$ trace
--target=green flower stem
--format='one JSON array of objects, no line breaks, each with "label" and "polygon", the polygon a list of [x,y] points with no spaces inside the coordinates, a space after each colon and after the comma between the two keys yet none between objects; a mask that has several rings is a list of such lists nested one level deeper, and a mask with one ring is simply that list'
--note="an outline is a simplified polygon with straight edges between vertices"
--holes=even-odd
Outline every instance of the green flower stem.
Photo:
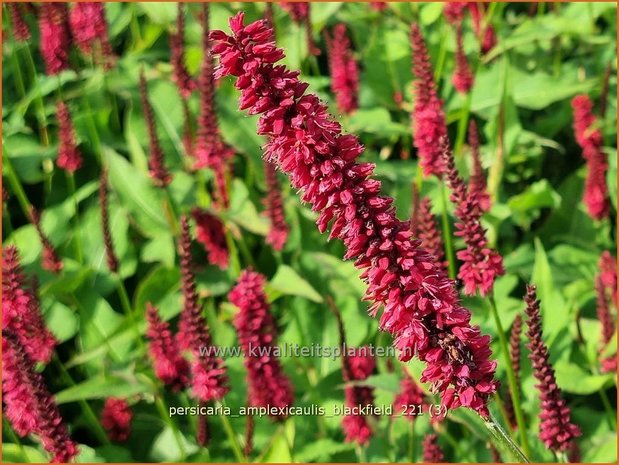
[{"label": "green flower stem", "polygon": [[415,421],[413,420],[414,421],[410,421],[410,426],[408,432],[408,459],[410,463],[415,463],[415,451],[414,447],[415,439]]},{"label": "green flower stem", "polygon": [[23,446],[21,441],[5,417],[4,416],[2,420],[4,425],[4,428],[8,433],[11,439],[17,446],[19,450],[21,455],[26,463],[30,463],[31,461],[24,446]]},{"label": "green flower stem", "polygon": [[76,195],[76,186],[74,173],[68,171],[66,174],[67,183],[70,195],[73,199],[75,214],[74,212],[75,232],[75,249],[77,261],[81,264],[84,264],[83,251],[81,241],[80,230],[81,232],[79,209],[78,201]]},{"label": "green flower stem", "polygon": [[440,191],[441,193],[441,200],[442,210],[441,214],[442,230],[445,249],[448,261],[448,274],[451,279],[456,279],[456,265],[453,245],[452,240],[451,226],[450,225],[447,209],[447,198],[446,187],[444,183],[441,183]]},{"label": "green flower stem", "polygon": [[610,427],[615,430],[617,429],[617,422],[615,414],[612,408],[608,397],[605,390],[600,390],[600,396],[606,412],[608,417]]},{"label": "green flower stem", "polygon": [[490,415],[489,419],[484,421],[485,426],[487,427],[491,435],[497,444],[499,444],[501,449],[506,450],[520,463],[531,463],[527,457],[511,439],[509,436],[496,420]]},{"label": "green flower stem", "polygon": [[493,395],[494,399],[497,404],[500,413],[505,425],[510,425],[510,421],[504,404],[497,392]]},{"label": "green flower stem", "polygon": [[26,218],[30,218],[30,203],[28,200],[20,180],[18,178],[13,168],[10,158],[7,154],[6,150],[4,150],[3,157],[3,163],[4,171],[6,175],[11,186],[13,192],[17,198],[19,203]]},{"label": "green flower stem", "polygon": [[179,215],[169,188],[169,186],[165,186],[163,190],[164,190],[165,194],[164,207],[164,211],[167,212],[168,221],[171,229],[174,236],[178,235],[180,230],[179,221]]},{"label": "green flower stem", "polygon": [[36,90],[36,96],[35,100],[37,107],[39,124],[40,126],[40,136],[42,141],[45,146],[49,146],[49,136],[47,130],[47,121],[43,99],[38,81],[38,77],[33,57],[28,43],[24,48],[29,72],[32,82],[32,84]]},{"label": "green flower stem", "polygon": [[488,298],[492,313],[495,321],[500,343],[501,349],[503,353],[509,384],[511,396],[521,441],[521,445],[526,456],[530,456],[530,449],[526,433],[526,426],[521,405],[520,394],[512,364],[507,341],[497,308],[493,293],[491,293]]},{"label": "green flower stem", "polygon": [[166,424],[170,427],[173,432],[174,436],[179,448],[181,454],[180,461],[186,460],[187,454],[181,433],[174,421],[170,418],[169,414],[169,410],[162,395],[155,395],[155,404],[160,416],[164,422]]},{"label": "green flower stem", "polygon": [[124,311],[128,319],[129,323],[134,330],[137,343],[137,347],[144,353],[145,349],[143,341],[138,327],[135,318],[134,312],[131,305],[130,300],[123,281],[121,277],[117,274],[118,283],[117,290]]},{"label": "green flower stem", "polygon": [[[24,81],[22,72],[17,53],[16,53],[17,44],[13,39],[12,43],[13,47],[13,53],[11,54],[12,64],[15,72],[17,88],[19,92],[22,99],[25,97],[26,93]],[[7,21],[8,31],[9,36],[13,37],[11,21]],[[8,13],[5,5],[4,10]]]},{"label": "green flower stem", "polygon": [[[84,399],[78,401],[86,419],[95,435],[102,444],[107,445],[111,445],[106,433],[100,423],[89,404]],[[72,387],[76,385],[76,384],[56,354],[54,352],[53,361],[60,371],[61,375],[67,384]]]},{"label": "green flower stem", "polygon": [[[237,462],[246,464],[247,460],[243,453],[237,437],[226,415],[221,415],[219,416],[225,431],[228,438]],[[225,407],[224,400],[220,401],[216,401],[217,407],[221,406]]]}]

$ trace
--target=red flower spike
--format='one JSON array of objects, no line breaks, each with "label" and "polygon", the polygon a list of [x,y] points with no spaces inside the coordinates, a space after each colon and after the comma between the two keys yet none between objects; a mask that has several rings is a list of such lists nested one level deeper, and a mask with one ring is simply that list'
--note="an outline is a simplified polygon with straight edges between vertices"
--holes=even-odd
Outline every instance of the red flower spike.
[{"label": "red flower spike", "polygon": [[62,419],[53,395],[48,391],[41,373],[36,371],[33,362],[24,350],[23,344],[18,337],[11,331],[3,327],[2,342],[2,385],[4,410],[7,418],[11,423],[18,434],[23,437],[32,434],[38,436],[44,448],[51,456],[51,463],[67,463],[73,460],[78,454],[77,444],[69,437],[66,426]]},{"label": "red flower spike", "polygon": [[606,289],[610,290],[614,305],[617,306],[617,262],[616,258],[612,256],[610,252],[604,251],[600,257],[598,264],[600,272],[600,278]]},{"label": "red flower spike", "polygon": [[187,99],[195,89],[196,85],[189,73],[185,64],[184,36],[185,28],[185,23],[183,3],[178,3],[178,8],[176,26],[176,31],[170,34],[169,39],[171,54],[171,62],[173,69],[173,79],[176,84],[183,99]]},{"label": "red flower spike", "polygon": [[[368,347],[362,347],[354,350],[353,354],[348,348],[343,360],[343,369],[344,379],[347,384],[345,388],[345,399],[347,407],[356,408],[362,408],[374,405],[374,395],[373,388],[366,386],[353,386],[347,385],[352,381],[362,381],[368,378],[374,372],[376,363],[374,357]],[[361,445],[367,444],[372,436],[372,430],[365,416],[358,414],[349,414],[344,417],[342,421],[342,427],[345,433],[345,440],[348,442],[355,442]]]},{"label": "red flower spike", "polygon": [[279,5],[289,14],[293,21],[300,25],[304,25],[306,30],[308,52],[312,55],[320,55],[320,49],[317,48],[313,40],[310,9],[312,3],[308,2],[280,2]]},{"label": "red flower spike", "polygon": [[463,32],[462,25],[460,24],[456,26],[456,45],[455,66],[455,70],[452,77],[452,83],[457,91],[462,94],[467,94],[473,86],[474,82],[474,77],[465,53],[463,43]]},{"label": "red flower spike", "polygon": [[433,76],[430,58],[425,42],[418,25],[414,23],[411,27],[411,40],[412,48],[415,100],[412,116],[414,139],[414,145],[418,150],[419,162],[425,176],[434,174],[440,176],[444,169],[440,148],[437,143],[440,138],[446,136],[447,132],[445,116],[443,110],[443,102],[438,96]]},{"label": "red flower spike", "polygon": [[[522,332],[522,318],[520,314],[518,314],[513,323],[510,335],[509,344],[509,353],[516,382],[516,386],[520,387],[520,376],[521,366],[520,361],[521,353],[520,336]],[[517,427],[517,423],[513,406],[513,400],[509,391],[505,399],[505,408],[511,427],[515,429]]]},{"label": "red flower spike", "polygon": [[118,272],[119,264],[118,259],[114,251],[113,239],[112,239],[109,222],[109,209],[107,185],[108,174],[105,168],[101,172],[99,188],[99,199],[101,214],[102,233],[107,263],[109,270],[114,273]]},{"label": "red flower spike", "polygon": [[[596,277],[595,285],[596,295],[596,305],[597,315],[601,325],[601,343],[600,352],[603,352],[615,333],[616,332],[615,323],[609,308],[609,302],[606,294],[606,289],[602,277],[602,273]],[[606,373],[616,371],[617,368],[616,353],[601,360],[601,372]]]},{"label": "red flower spike", "polygon": [[174,337],[167,322],[163,322],[159,316],[157,309],[149,302],[146,305],[146,315],[148,324],[146,335],[149,340],[149,353],[154,366],[154,370],[157,377],[166,385],[170,386],[173,391],[178,391],[188,385],[189,379],[189,363],[182,357],[178,342]]},{"label": "red flower spike", "polygon": [[418,409],[413,410],[414,406],[423,406],[425,395],[423,391],[412,378],[409,373],[405,372],[404,376],[400,384],[400,391],[393,401],[394,415],[399,416],[401,415],[409,421],[414,421],[418,416],[410,413],[412,412],[417,413]]},{"label": "red flower spike", "polygon": [[24,19],[22,6],[19,3],[7,3],[9,10],[12,31],[14,39],[18,42],[24,42],[30,39],[31,35],[28,25]]},{"label": "red flower spike", "polygon": [[229,252],[225,232],[225,227],[219,218],[205,211],[195,207],[192,211],[192,216],[196,224],[196,233],[197,239],[204,247],[208,255],[210,263],[217,266],[223,270],[228,269],[229,259]]},{"label": "red flower spike", "polygon": [[[278,359],[267,351],[276,347],[277,331],[276,323],[271,314],[269,305],[264,290],[266,279],[263,275],[250,270],[244,270],[238,280],[236,285],[230,292],[228,296],[230,302],[239,308],[239,312],[235,315],[234,323],[241,347],[245,355],[244,363],[247,370],[248,393],[249,405],[256,407],[271,407],[284,408],[293,404],[293,389],[290,381],[284,372]],[[252,355],[253,350],[258,353],[267,355]],[[274,419],[285,419],[275,415]]]},{"label": "red flower spike", "polygon": [[203,7],[203,43],[204,57],[198,84],[200,95],[200,112],[198,118],[198,126],[195,148],[195,169],[206,168],[212,169],[215,175],[215,200],[218,207],[226,210],[229,206],[229,199],[226,180],[226,174],[229,169],[229,163],[235,152],[223,141],[220,133],[215,106],[214,80],[213,76],[214,66],[211,50],[211,42],[209,38],[209,6],[206,2]]},{"label": "red flower spike", "polygon": [[453,154],[449,148],[447,139],[443,138],[439,143],[443,152],[443,156],[446,169],[446,182],[452,191],[450,197],[455,206],[455,215],[459,220],[456,224],[456,235],[463,238],[466,245],[465,249],[457,252],[457,258],[463,262],[459,270],[458,276],[464,283],[464,292],[468,295],[474,295],[477,291],[483,296],[487,295],[492,289],[495,279],[505,273],[502,257],[494,250],[489,248],[485,232],[480,221],[481,210],[478,203],[478,198],[468,194],[466,186],[460,177],[455,166]]},{"label": "red flower spike", "polygon": [[83,161],[81,153],[76,145],[75,136],[75,131],[69,110],[66,104],[62,101],[58,101],[56,115],[59,128],[59,145],[57,161],[58,167],[69,173],[73,173],[82,166]]},{"label": "red flower spike", "polygon": [[282,197],[275,166],[271,162],[263,161],[265,179],[267,190],[267,194],[264,200],[265,212],[271,223],[269,231],[266,238],[266,242],[273,247],[274,250],[280,251],[284,246],[288,237],[289,229],[285,218]]},{"label": "red flower spike", "polygon": [[443,451],[438,442],[438,435],[432,433],[425,436],[422,444],[423,450],[423,462],[428,463],[444,463],[444,456]]},{"label": "red flower spike", "polygon": [[38,16],[40,35],[40,48],[47,74],[50,75],[55,75],[66,69],[69,69],[69,58],[68,53],[71,42],[67,21],[67,4],[56,2],[42,3],[39,8]]},{"label": "red flower spike", "polygon": [[476,201],[482,213],[490,210],[491,204],[491,200],[487,190],[487,182],[483,171],[479,149],[479,139],[477,126],[474,120],[470,120],[468,131],[468,143],[471,151],[472,163],[472,168],[469,180],[468,187],[469,195],[476,197]]},{"label": "red flower spike", "polygon": [[388,6],[387,2],[369,2],[371,8],[376,11],[381,12],[383,12]]},{"label": "red flower spike", "polygon": [[570,410],[565,401],[561,396],[561,391],[556,382],[554,371],[550,364],[548,350],[542,338],[542,327],[540,309],[540,303],[537,299],[535,286],[529,285],[525,298],[528,330],[527,334],[529,341],[527,346],[530,351],[529,357],[532,362],[534,375],[538,382],[535,387],[540,394],[541,406],[539,436],[543,443],[550,449],[556,452],[569,450],[577,437],[581,435],[580,429],[570,420]]},{"label": "red flower spike", "polygon": [[265,157],[276,164],[290,176],[292,186],[300,191],[302,200],[311,204],[313,210],[319,212],[318,227],[323,233],[331,223],[330,237],[342,239],[347,250],[345,258],[356,258],[355,266],[363,271],[361,277],[369,285],[364,298],[371,302],[370,314],[375,315],[384,307],[380,328],[393,334],[402,360],[409,360],[414,355],[427,364],[420,382],[430,382],[432,391],[440,394],[445,408],[470,407],[486,419],[488,397],[498,388],[494,376],[496,363],[490,360],[489,337],[481,335],[478,327],[471,326],[469,311],[460,305],[454,285],[433,261],[432,256],[420,249],[418,241],[412,241],[408,223],[396,219],[392,198],[379,196],[380,182],[372,178],[373,164],[355,162],[363,149],[354,135],[341,135],[341,127],[327,112],[326,106],[313,94],[305,94],[308,84],[298,81],[299,73],[274,64],[285,56],[274,44],[272,32],[263,19],[245,26],[242,12],[230,19],[232,36],[220,31],[212,32],[213,52],[220,57],[220,67],[215,71],[216,78],[229,75],[238,77],[235,86],[241,91],[240,108],[261,116],[258,123],[258,134],[267,136]]},{"label": "red flower spike", "polygon": [[149,139],[149,146],[150,152],[148,162],[150,176],[153,180],[153,184],[158,187],[166,187],[172,181],[172,177],[165,164],[165,159],[164,154],[159,142],[157,134],[155,121],[152,107],[148,97],[148,91],[147,84],[143,69],[140,71],[139,86],[140,96]]},{"label": "red flower spike", "polygon": [[479,40],[482,53],[486,53],[496,46],[497,41],[495,31],[492,25],[488,25],[484,24],[485,6],[483,3],[475,2],[466,2],[471,15],[474,30]]},{"label": "red flower spike", "polygon": [[350,114],[358,108],[358,99],[359,77],[358,65],[352,53],[350,40],[349,40],[345,24],[339,23],[334,27],[332,36],[325,32],[331,77],[331,89],[336,98],[337,107],[339,112],[343,114]]},{"label": "red flower spike", "polygon": [[47,270],[54,273],[58,273],[63,269],[64,265],[62,261],[59,257],[56,250],[42,229],[40,214],[33,205],[29,210],[31,222],[35,228],[39,237],[42,247],[42,267]]},{"label": "red flower spike", "polygon": [[85,54],[89,55],[94,53],[98,62],[102,62],[106,68],[110,68],[116,60],[109,39],[107,22],[105,16],[104,4],[100,2],[82,2],[74,4],[69,13],[69,23],[73,39],[76,46]]},{"label": "red flower spike", "polygon": [[432,212],[432,204],[430,198],[424,197],[420,202],[411,219],[411,227],[412,235],[421,242],[421,247],[434,257],[434,262],[441,267],[443,271],[447,271],[447,263],[445,259],[444,245],[442,239],[442,234],[438,226],[437,220]]},{"label": "red flower spike", "polygon": [[131,408],[124,399],[112,398],[107,398],[101,413],[101,424],[106,431],[110,440],[117,442],[125,442],[129,438],[131,431],[131,422],[133,418],[133,412]]},{"label": "red flower spike", "polygon": [[467,2],[450,2],[444,4],[443,9],[443,14],[447,22],[453,25],[459,25],[462,21],[464,19],[465,11],[467,7]]},{"label": "red flower spike", "polygon": [[22,268],[20,264],[17,248],[10,244],[3,249],[2,258],[2,325],[3,331],[11,331],[17,338],[31,360],[45,363],[49,362],[57,342],[52,333],[47,329],[41,313],[39,301],[33,289],[28,285]]},{"label": "red flower spike", "polygon": [[178,328],[177,340],[182,350],[189,349],[193,355],[193,360],[190,368],[192,376],[192,395],[197,399],[204,402],[222,399],[228,391],[226,371],[223,360],[215,356],[214,349],[209,329],[199,304],[194,275],[192,270],[191,241],[187,217],[181,216],[181,232],[179,241],[180,266],[182,279],[181,284],[184,303]]}]

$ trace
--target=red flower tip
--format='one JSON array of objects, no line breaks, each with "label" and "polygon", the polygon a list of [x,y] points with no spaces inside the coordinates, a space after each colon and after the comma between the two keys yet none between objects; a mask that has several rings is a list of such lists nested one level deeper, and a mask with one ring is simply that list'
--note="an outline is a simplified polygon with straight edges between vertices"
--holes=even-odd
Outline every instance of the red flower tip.
[{"label": "red flower tip", "polygon": [[94,53],[97,62],[103,63],[106,68],[110,68],[114,63],[116,59],[109,41],[107,22],[105,16],[104,4],[100,2],[81,2],[74,4],[69,14],[69,23],[72,36],[77,47],[85,54],[90,55]]},{"label": "red flower tip", "polygon": [[483,170],[479,148],[479,139],[477,125],[473,119],[469,122],[468,135],[468,143],[471,151],[472,163],[472,168],[468,185],[469,195],[476,197],[476,201],[482,213],[490,210],[491,204],[491,200],[487,190],[487,182]]},{"label": "red flower tip", "polygon": [[[512,366],[516,381],[516,385],[520,387],[520,380],[521,362],[520,364],[521,350],[520,338],[522,331],[522,318],[520,314],[518,314],[513,323],[510,335],[509,346],[509,350]],[[511,427],[515,429],[517,427],[517,423],[513,406],[513,400],[510,393],[508,392],[505,402],[505,408]]]},{"label": "red flower tip", "polygon": [[176,27],[176,31],[169,36],[171,55],[171,62],[173,69],[173,79],[176,84],[183,99],[187,99],[196,88],[196,84],[190,75],[185,64],[184,36],[185,28],[185,21],[183,3],[178,3],[178,7]]},{"label": "red flower tip", "polygon": [[271,162],[263,161],[265,178],[267,190],[267,194],[264,200],[265,212],[271,223],[269,231],[267,235],[266,242],[272,246],[274,250],[280,251],[285,244],[288,236],[289,230],[284,213],[282,197],[275,166]]},{"label": "red flower tip", "polygon": [[393,402],[394,414],[398,416],[403,415],[408,420],[412,422],[418,417],[409,413],[414,408],[411,406],[423,405],[425,399],[425,395],[423,391],[408,373],[405,374],[400,384],[400,391],[396,396]]},{"label": "red flower tip", "polygon": [[107,264],[110,271],[116,273],[119,267],[119,263],[114,250],[113,240],[111,234],[109,222],[109,210],[107,186],[107,169],[104,168],[101,173],[99,188],[99,200],[101,212],[101,216],[102,232]]},{"label": "red flower tip", "polygon": [[435,217],[432,211],[432,205],[431,201],[428,197],[424,197],[415,208],[411,220],[411,230],[414,238],[418,239],[421,243],[421,247],[433,256],[435,264],[440,267],[443,271],[447,270],[447,263],[445,259],[444,247],[442,239],[442,235]]},{"label": "red flower tip", "polygon": [[[347,353],[343,359],[343,371],[344,379],[347,383],[351,381],[362,381],[368,378],[374,372],[376,363],[373,355],[368,347],[363,347],[353,350],[347,349]],[[343,417],[342,426],[345,433],[345,440],[348,442],[356,442],[359,444],[367,444],[372,435],[372,430],[369,423],[364,415],[352,413]],[[372,387],[366,386],[347,385],[345,388],[345,398],[347,406],[353,408],[362,408],[374,404],[374,391]]]},{"label": "red flower tip", "polygon": [[112,398],[107,398],[101,413],[101,423],[103,427],[107,432],[109,439],[116,442],[125,442],[131,434],[131,422],[133,418],[133,412],[131,408],[124,399]]},{"label": "red flower tip", "polygon": [[58,101],[57,106],[57,120],[59,127],[59,145],[57,163],[58,167],[70,173],[74,172],[82,166],[83,161],[81,153],[76,145],[75,138],[75,132],[70,113],[66,104],[62,101]]},{"label": "red flower tip", "polygon": [[19,42],[24,42],[30,39],[31,35],[28,25],[24,19],[23,14],[23,8],[19,3],[6,3],[9,9],[12,31],[14,39]]},{"label": "red flower tip", "polygon": [[617,305],[617,262],[616,258],[612,256],[610,252],[604,251],[600,257],[598,264],[600,272],[600,278],[607,289],[611,291],[611,297],[616,307]]},{"label": "red flower tip", "polygon": [[216,76],[237,76],[235,87],[241,91],[239,106],[252,114],[259,114],[258,134],[266,136],[265,157],[290,176],[292,186],[319,216],[317,224],[320,231],[330,230],[330,238],[339,238],[345,243],[346,259],[354,258],[356,267],[362,271],[361,277],[368,286],[364,299],[370,302],[369,313],[375,316],[382,307],[380,328],[394,335],[394,344],[402,351],[400,356],[404,361],[416,356],[427,365],[421,381],[431,383],[432,392],[439,393],[446,408],[468,406],[487,419],[487,399],[498,388],[494,376],[496,364],[490,360],[489,337],[470,324],[470,312],[460,305],[454,285],[434,262],[433,258],[412,240],[408,222],[399,221],[396,217],[392,198],[380,196],[380,182],[372,178],[373,165],[355,161],[364,150],[355,136],[342,134],[340,126],[327,111],[316,95],[305,93],[309,84],[299,81],[299,73],[274,64],[285,55],[273,42],[273,33],[264,19],[245,26],[242,12],[230,19],[231,36],[219,31],[212,31],[213,51],[220,58]]},{"label": "red flower tip", "polygon": [[440,176],[444,169],[440,148],[436,141],[447,134],[445,116],[442,107],[443,103],[438,96],[432,72],[432,67],[428,51],[420,29],[417,24],[412,24],[411,29],[411,36],[415,93],[415,102],[412,115],[414,138],[414,145],[418,150],[418,154],[424,175],[428,176],[433,174]]},{"label": "red flower tip", "polygon": [[465,10],[467,7],[467,2],[449,2],[444,4],[443,10],[443,14],[448,23],[455,25],[459,25],[464,18]]},{"label": "red flower tip", "polygon": [[148,91],[147,84],[143,69],[140,71],[139,84],[139,88],[141,101],[149,139],[150,154],[148,159],[149,173],[156,187],[165,187],[172,181],[172,177],[165,165],[165,159],[164,154],[159,142],[157,134],[155,121],[152,107],[148,97]]},{"label": "red flower tip", "polygon": [[290,406],[293,402],[293,390],[289,379],[285,374],[279,361],[270,351],[277,345],[277,330],[276,323],[270,312],[270,308],[264,290],[266,279],[263,275],[250,270],[244,270],[235,286],[228,295],[230,302],[239,308],[239,312],[235,315],[234,323],[245,358],[244,364],[247,369],[248,395],[250,405],[258,407],[274,407],[281,408]]},{"label": "red flower tip", "polygon": [[423,450],[423,461],[426,463],[444,463],[444,455],[443,451],[438,442],[438,435],[432,433],[425,436],[422,444]]},{"label": "red flower tip", "polygon": [[387,2],[369,2],[372,9],[381,12],[383,12],[388,6]]},{"label": "red flower tip", "polygon": [[2,386],[4,410],[7,418],[11,423],[18,434],[23,437],[33,434],[39,437],[44,449],[51,454],[51,463],[68,463],[78,455],[78,448],[76,443],[69,437],[66,426],[62,419],[53,395],[48,391],[41,373],[36,371],[32,360],[24,350],[23,343],[17,335],[3,326],[2,341]]},{"label": "red flower tip", "polygon": [[146,335],[149,340],[149,353],[154,365],[155,374],[163,383],[170,386],[173,391],[177,391],[188,385],[189,377],[189,364],[182,356],[177,341],[174,337],[169,327],[169,323],[163,322],[159,316],[157,309],[149,301],[146,306],[146,313],[148,325]]},{"label": "red flower tip", "polygon": [[31,223],[32,223],[36,230],[42,245],[42,267],[47,270],[54,273],[58,273],[63,269],[64,265],[62,261],[59,257],[56,250],[42,229],[41,222],[41,216],[34,206],[31,206],[29,211]]},{"label": "red flower tip", "polygon": [[456,90],[462,94],[467,94],[473,86],[474,82],[474,77],[469,64],[464,50],[462,26],[460,23],[456,29],[456,52],[455,61],[456,63],[455,70],[452,77],[452,82]]},{"label": "red flower tip", "polygon": [[482,53],[486,53],[496,46],[497,41],[495,31],[492,25],[485,24],[484,20],[485,12],[485,6],[483,3],[475,2],[467,2],[468,7],[473,21],[473,27],[480,43]]},{"label": "red flower tip", "polygon": [[42,3],[39,8],[38,18],[39,22],[40,38],[40,48],[47,74],[52,75],[57,74],[66,69],[69,69],[69,58],[68,54],[71,41],[67,21],[67,8],[66,4],[55,2]]},{"label": "red flower tip", "polygon": [[229,260],[229,252],[225,232],[225,226],[218,217],[198,208],[192,209],[192,215],[196,225],[196,233],[197,239],[204,247],[208,255],[210,263],[217,266],[222,270],[228,268]]},{"label": "red flower tip", "polygon": [[325,32],[331,77],[331,88],[336,98],[337,107],[339,112],[345,114],[349,114],[355,111],[358,107],[359,72],[357,63],[352,53],[350,41],[347,34],[346,26],[342,23],[339,23],[334,27],[332,36]]},{"label": "red flower tip", "polygon": [[529,341],[527,346],[531,352],[529,356],[533,366],[533,373],[538,382],[536,388],[540,394],[541,408],[540,417],[540,429],[539,434],[540,438],[548,448],[556,452],[569,450],[575,439],[581,435],[580,429],[570,420],[570,409],[561,395],[561,391],[556,382],[554,371],[549,361],[548,349],[542,339],[542,327],[540,309],[540,303],[537,299],[535,286],[529,285],[525,298],[528,330],[527,334]]}]

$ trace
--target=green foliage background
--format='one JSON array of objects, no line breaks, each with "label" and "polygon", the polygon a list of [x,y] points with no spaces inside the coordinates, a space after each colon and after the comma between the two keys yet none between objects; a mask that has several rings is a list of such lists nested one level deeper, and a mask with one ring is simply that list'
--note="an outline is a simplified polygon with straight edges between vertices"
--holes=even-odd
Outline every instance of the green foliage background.
[{"label": "green foliage background", "polygon": [[[416,158],[401,159],[402,150],[410,149],[411,55],[407,29],[417,17],[426,37],[445,106],[458,166],[466,176],[470,160],[464,138],[469,117],[477,119],[482,137],[482,154],[495,204],[484,220],[491,242],[505,258],[507,274],[496,283],[496,300],[506,329],[524,306],[521,300],[525,283],[536,281],[542,303],[545,336],[560,385],[584,434],[580,442],[584,462],[616,462],[616,376],[598,374],[599,322],[595,315],[594,277],[600,252],[616,249],[616,6],[611,3],[524,4],[492,3],[488,15],[497,32],[498,46],[482,58],[468,20],[465,27],[465,48],[476,70],[474,91],[466,98],[456,93],[451,84],[455,44],[453,29],[442,19],[442,3],[393,3],[383,15],[360,3],[333,3],[312,4],[313,32],[324,54],[316,60],[307,57],[305,32],[276,6],[277,43],[285,49],[287,66],[302,70],[302,76],[325,101],[333,102],[321,31],[341,21],[347,23],[361,68],[360,109],[349,118],[340,118],[346,131],[357,133],[367,148],[363,158],[375,162],[386,193],[394,196],[402,220],[410,215],[411,183],[417,176]],[[45,320],[60,341],[57,358],[43,372],[81,449],[80,461],[176,461],[182,458],[171,427],[158,413],[155,400],[161,391],[142,348],[134,344],[134,331],[145,332],[144,304],[151,300],[169,320],[181,310],[174,220],[163,192],[152,186],[147,174],[148,143],[137,88],[139,68],[144,67],[166,158],[174,176],[170,191],[178,212],[211,202],[202,187],[212,177],[210,172],[190,173],[181,140],[183,121],[181,101],[171,79],[167,33],[175,26],[175,3],[106,3],[111,39],[120,60],[108,73],[72,51],[76,71],[45,77],[34,20],[29,18],[34,37],[28,44],[17,44],[6,33],[3,45],[2,112],[3,176],[11,196],[3,208],[3,244],[17,244],[26,270],[38,277]],[[236,309],[225,298],[242,268],[251,265],[269,277],[268,291],[281,332],[280,343],[338,345],[337,326],[324,301],[331,295],[344,315],[349,345],[389,345],[391,341],[366,314],[362,284],[352,264],[341,262],[342,244],[327,242],[314,227],[315,216],[283,181],[286,216],[292,232],[283,253],[276,254],[263,242],[269,222],[260,214],[265,188],[260,157],[262,140],[255,133],[255,119],[237,112],[237,94],[228,80],[217,88],[217,106],[223,137],[236,151],[230,210],[221,215],[230,232],[231,265],[227,273],[209,265],[203,249],[194,247],[198,285],[216,344],[236,345],[231,319]],[[610,220],[592,222],[581,201],[585,171],[581,153],[573,138],[570,99],[580,92],[599,99],[607,65],[612,67],[603,132],[610,165],[608,180],[613,207]],[[355,447],[343,441],[339,418],[293,417],[281,426],[263,418],[256,421],[254,461],[355,461]],[[318,404],[329,408],[344,401],[339,360],[298,358],[283,361],[295,387],[296,405]],[[439,436],[449,461],[489,461],[488,437],[478,418],[461,410],[451,413]],[[53,166],[57,151],[55,101],[61,94],[71,109],[85,163],[76,174],[77,192],[72,194],[63,173]],[[137,321],[135,328],[123,313],[116,278],[106,268],[97,193],[100,165],[109,165],[111,224],[120,270]],[[132,436],[125,445],[102,445],[90,424],[108,396],[128,397],[136,410]],[[365,457],[370,461],[406,460],[409,422],[381,418]],[[17,178],[30,202],[43,210],[43,227],[62,255],[66,270],[56,276],[40,269],[40,244],[15,195]],[[176,417],[191,462],[232,460],[231,447],[218,418],[210,419],[212,438],[208,449],[198,449],[193,436],[193,419]],[[523,348],[523,404],[535,461],[555,460],[537,438],[539,400]],[[202,59],[198,5],[190,5],[186,34],[188,68],[196,76]],[[227,18],[242,8],[250,21],[262,16],[264,4],[219,3],[211,5],[211,29],[227,29]],[[401,369],[390,374],[384,358],[368,384],[376,386],[377,404],[389,404],[398,389]],[[234,410],[245,403],[245,374],[241,358],[227,360],[232,389],[225,402]],[[485,300],[465,299],[482,331],[498,337]],[[3,425],[4,461],[23,461],[22,451]],[[422,193],[431,197],[438,215],[442,207],[438,180],[424,180]],[[46,460],[35,442],[23,441],[29,460]],[[424,417],[416,422],[415,450],[430,426]],[[242,417],[229,419],[238,436],[245,430]],[[497,342],[498,377],[508,385]],[[84,262],[76,260],[75,241],[83,244]],[[167,405],[181,405],[180,397],[165,393]],[[190,99],[191,113],[198,114],[198,95]],[[393,100],[396,91],[405,96],[402,109]],[[577,314],[585,341],[577,343]],[[413,362],[410,370],[418,375],[423,367]],[[5,11],[2,27],[9,28]],[[504,120],[503,144],[499,135]],[[73,221],[78,207],[80,222]],[[601,395],[612,403],[605,407]]]}]

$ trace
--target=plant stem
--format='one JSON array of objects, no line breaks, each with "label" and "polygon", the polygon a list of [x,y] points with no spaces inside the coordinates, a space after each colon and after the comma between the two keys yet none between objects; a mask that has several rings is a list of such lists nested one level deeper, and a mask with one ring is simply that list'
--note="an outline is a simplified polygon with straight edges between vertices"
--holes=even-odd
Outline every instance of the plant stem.
[{"label": "plant stem", "polygon": [[452,240],[451,227],[449,221],[447,209],[447,201],[446,188],[444,183],[441,183],[440,191],[441,193],[441,200],[442,210],[441,214],[442,230],[445,249],[448,261],[448,274],[451,279],[455,279],[456,275],[456,267],[455,258]]},{"label": "plant stem", "polygon": [[3,166],[5,169],[5,173],[12,188],[13,192],[16,196],[24,214],[28,219],[30,214],[30,203],[28,200],[22,185],[15,172],[11,163],[10,158],[7,154],[6,150],[4,150],[2,161],[3,161]]},{"label": "plant stem", "polygon": [[526,433],[526,426],[524,422],[524,418],[521,405],[520,394],[512,364],[508,346],[507,338],[505,336],[493,293],[491,293],[488,299],[496,325],[500,344],[506,366],[511,396],[521,441],[521,445],[527,457],[531,454]]},{"label": "plant stem", "polygon": [[510,452],[519,463],[530,463],[530,462],[526,455],[522,452],[496,420],[495,420],[491,414],[488,420],[484,419],[484,423],[495,440],[502,446],[501,448]]},{"label": "plant stem", "polygon": [[173,422],[169,415],[169,410],[166,405],[163,396],[157,395],[155,397],[155,404],[158,411],[162,419],[172,430],[179,448],[181,455],[180,460],[181,462],[186,459],[187,453],[184,445],[182,436],[177,426],[174,421]]},{"label": "plant stem", "polygon": [[120,300],[124,311],[127,316],[129,323],[132,327],[135,333],[137,345],[144,354],[145,350],[144,345],[141,336],[135,320],[135,316],[123,281],[121,277],[117,273],[118,284],[117,289]]},{"label": "plant stem", "polygon": [[415,422],[413,418],[413,421],[410,421],[410,427],[408,431],[408,458],[410,463],[415,463],[414,457],[414,453],[415,431]]},{"label": "plant stem", "polygon": [[32,78],[32,84],[36,91],[36,102],[38,109],[38,116],[41,134],[40,135],[42,141],[45,146],[49,146],[49,136],[47,130],[47,121],[43,99],[38,82],[38,79],[33,57],[28,43],[24,48],[26,57],[26,61]]},{"label": "plant stem", "polygon": [[81,264],[84,264],[83,252],[80,233],[81,229],[80,223],[79,208],[78,201],[76,195],[76,189],[75,178],[74,173],[70,172],[66,172],[66,176],[69,192],[70,195],[73,199],[75,214],[74,218],[75,226],[75,248],[77,261]]},{"label": "plant stem", "polygon": [[[247,461],[243,453],[235,433],[226,415],[220,415],[221,421],[234,453],[237,462],[242,463],[246,463]],[[223,400],[221,401],[216,401],[217,406],[225,406]]]}]

